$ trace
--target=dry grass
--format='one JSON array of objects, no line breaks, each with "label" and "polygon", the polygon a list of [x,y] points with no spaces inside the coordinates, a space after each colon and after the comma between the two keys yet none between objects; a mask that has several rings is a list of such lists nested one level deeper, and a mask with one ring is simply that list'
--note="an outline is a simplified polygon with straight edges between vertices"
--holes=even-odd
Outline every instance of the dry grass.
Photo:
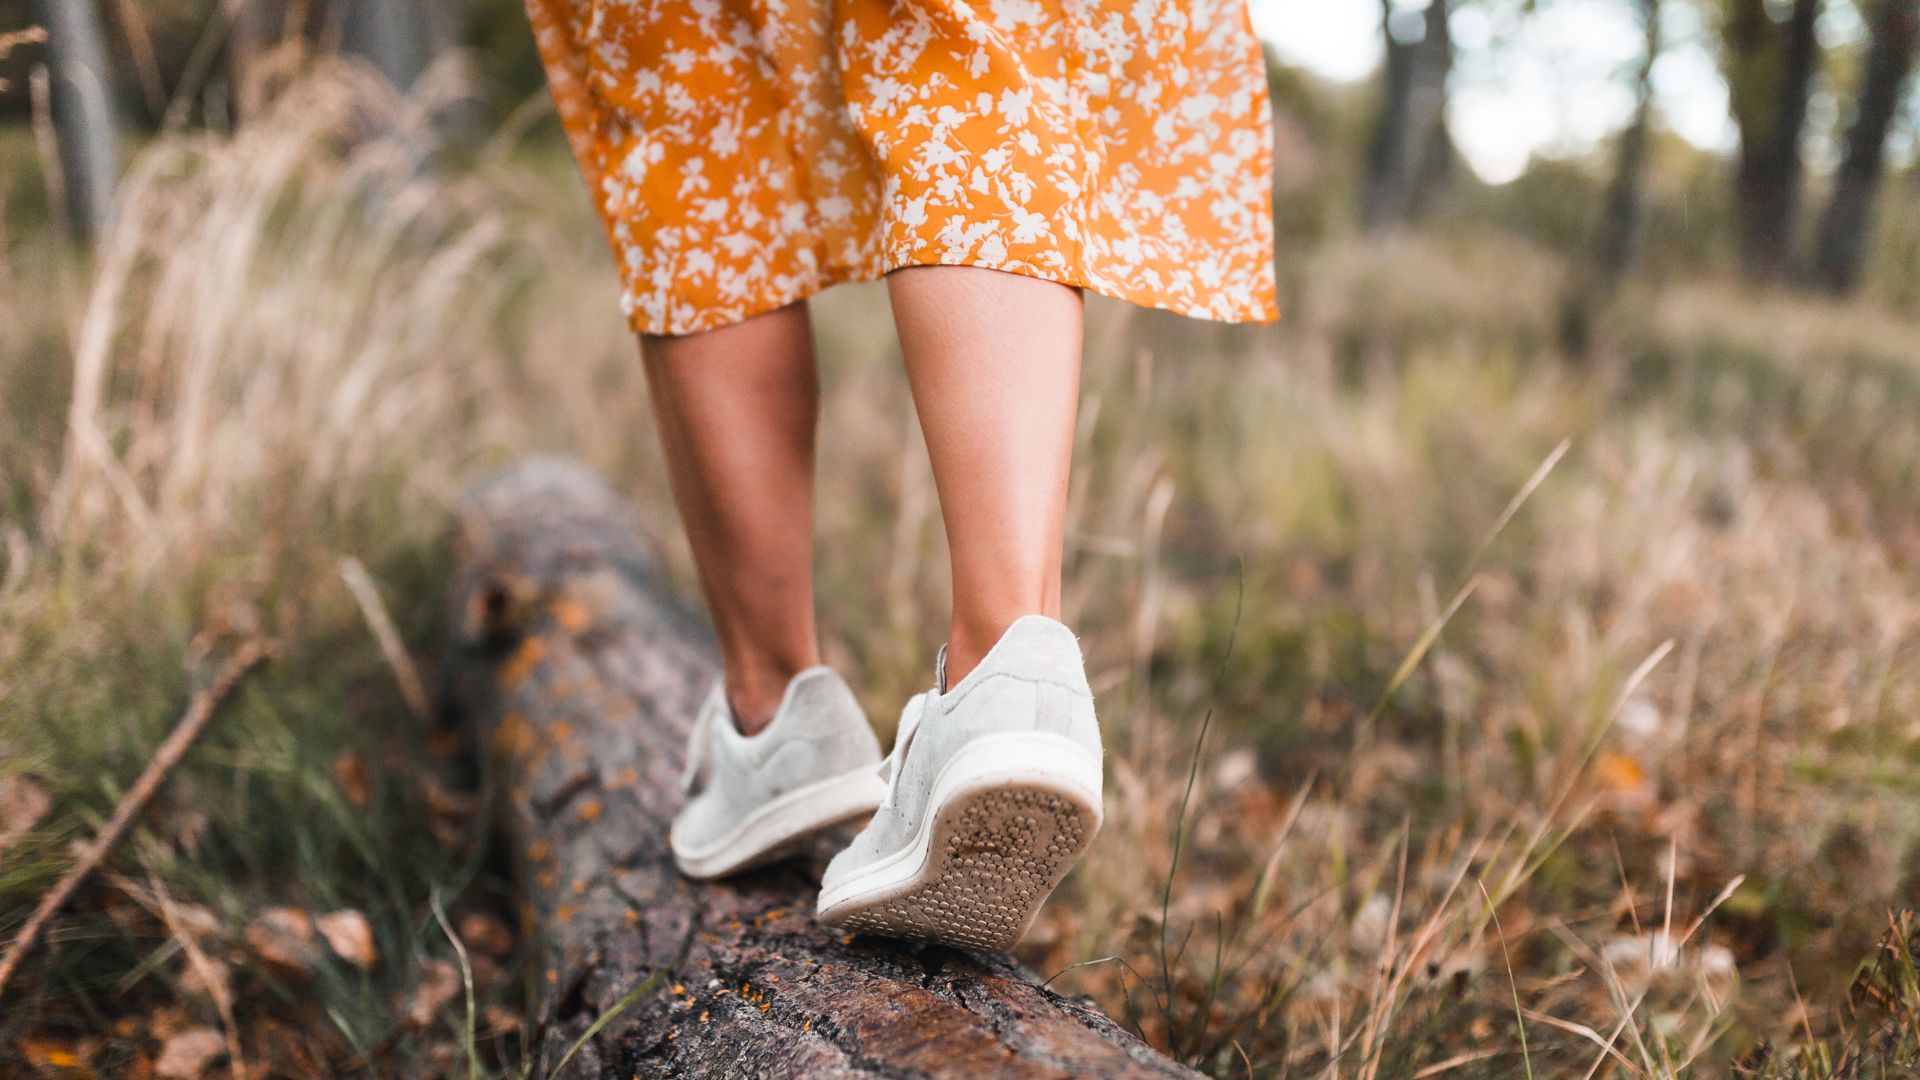
[{"label": "dry grass", "polygon": [[[1165,1049],[1223,1076],[1893,1076],[1920,1066],[1912,907],[1920,852],[1920,362],[1912,320],[1694,284],[1635,295],[1615,316],[1605,357],[1582,369],[1551,351],[1560,267],[1511,241],[1411,238],[1287,253],[1296,293],[1280,328],[1228,329],[1095,305],[1071,524],[1069,616],[1087,637],[1113,749],[1108,830],[1023,951],[1057,988],[1090,993]],[[519,1067],[511,946],[489,932],[500,886],[435,775],[451,751],[408,705],[408,664],[432,656],[446,510],[466,478],[518,452],[562,449],[621,476],[686,575],[600,240],[554,146],[497,146],[459,163],[427,153],[435,92],[404,102],[345,68],[306,73],[239,136],[170,135],[144,152],[119,227],[85,266],[35,238],[7,239],[0,316],[0,741],[7,772],[50,789],[54,810],[0,858],[0,928],[10,932],[151,752],[197,671],[254,634],[275,640],[280,659],[246,692],[29,968],[0,1028],[14,1062],[73,1054],[112,1074],[234,1009],[248,1063],[298,1073],[364,1062],[401,1075],[466,1071],[464,1032],[474,1022],[484,1069]],[[925,678],[946,598],[937,510],[880,298],[849,289],[816,308],[828,379],[821,500],[823,618],[829,645],[883,723]],[[379,959],[363,971],[343,953],[287,954],[273,907],[365,913]],[[439,895],[470,949],[457,958],[431,902]],[[460,961],[475,975],[480,1016],[464,1014]],[[382,646],[389,620],[413,655]]]}]

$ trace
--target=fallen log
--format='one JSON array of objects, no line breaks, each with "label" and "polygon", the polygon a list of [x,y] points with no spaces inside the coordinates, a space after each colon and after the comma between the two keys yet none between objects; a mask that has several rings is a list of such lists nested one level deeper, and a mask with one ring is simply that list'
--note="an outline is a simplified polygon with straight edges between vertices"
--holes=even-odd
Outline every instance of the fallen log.
[{"label": "fallen log", "polygon": [[677,600],[622,502],[591,473],[563,461],[538,458],[477,485],[460,510],[447,686],[452,706],[473,724],[516,867],[522,922],[535,939],[538,1053],[550,1070],[599,1018],[618,1012],[566,1067],[568,1075],[1166,1077],[1195,1075],[1146,1046],[1087,1002],[1052,992],[1007,957],[976,955],[936,946],[843,936],[815,923],[812,910],[825,850],[724,883],[701,885],[676,874],[666,844],[687,727],[718,666],[704,622]]}]

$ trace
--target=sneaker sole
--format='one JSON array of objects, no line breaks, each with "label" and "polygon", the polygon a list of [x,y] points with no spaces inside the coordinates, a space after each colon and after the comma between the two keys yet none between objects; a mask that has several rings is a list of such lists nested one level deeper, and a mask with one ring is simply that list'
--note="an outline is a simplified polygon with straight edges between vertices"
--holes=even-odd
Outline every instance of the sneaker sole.
[{"label": "sneaker sole", "polygon": [[1052,891],[1088,850],[1103,820],[1100,761],[1064,736],[1025,733],[987,736],[967,745],[945,766],[935,783],[928,813],[911,844],[821,893],[819,920],[862,933],[918,939],[986,951],[1004,951],[1019,941]]},{"label": "sneaker sole", "polygon": [[884,797],[886,786],[877,773],[877,766],[869,766],[810,784],[774,799],[755,809],[744,821],[720,840],[696,849],[685,848],[670,836],[670,844],[677,866],[685,876],[698,880],[713,880],[779,860],[802,849],[824,831],[873,812]]}]

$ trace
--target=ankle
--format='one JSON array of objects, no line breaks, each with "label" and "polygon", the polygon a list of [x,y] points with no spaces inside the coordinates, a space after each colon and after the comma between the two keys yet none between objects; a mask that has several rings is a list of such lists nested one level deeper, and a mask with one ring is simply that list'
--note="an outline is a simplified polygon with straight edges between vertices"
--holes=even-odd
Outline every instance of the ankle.
[{"label": "ankle", "polygon": [[726,693],[730,716],[735,728],[741,735],[750,737],[765,729],[771,722],[780,702],[784,687],[773,688],[760,683],[740,684],[730,676],[726,680]]},{"label": "ankle", "polygon": [[951,689],[972,672],[1018,619],[1031,614],[1041,614],[1057,619],[1057,612],[1027,610],[1007,612],[996,616],[976,617],[963,621],[957,617],[950,626],[946,646],[943,691]]}]

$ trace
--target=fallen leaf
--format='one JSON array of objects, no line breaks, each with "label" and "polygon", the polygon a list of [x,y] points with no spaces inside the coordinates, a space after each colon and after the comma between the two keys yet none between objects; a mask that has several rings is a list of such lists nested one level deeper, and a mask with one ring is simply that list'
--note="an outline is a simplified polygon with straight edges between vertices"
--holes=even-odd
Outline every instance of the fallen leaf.
[{"label": "fallen leaf", "polygon": [[494,1034],[498,1035],[519,1031],[523,1024],[523,1019],[518,1012],[498,1004],[486,1006],[484,1012],[487,1028]]},{"label": "fallen leaf", "polygon": [[497,957],[503,957],[509,954],[514,946],[514,934],[503,921],[486,913],[475,911],[464,914],[459,920],[458,931],[460,937],[465,944],[482,952]]},{"label": "fallen leaf", "polygon": [[314,921],[316,929],[336,955],[364,971],[370,970],[378,963],[378,952],[374,943],[371,928],[365,916],[357,910],[345,909],[320,916]]},{"label": "fallen leaf", "polygon": [[305,973],[309,971],[316,956],[313,919],[304,911],[293,907],[278,907],[265,910],[245,927],[243,936],[254,953],[269,964],[292,972]]},{"label": "fallen leaf", "polygon": [[441,844],[450,847],[463,846],[471,840],[473,823],[482,805],[476,793],[451,791],[435,777],[424,771],[418,771],[415,777],[418,787],[424,796],[430,812],[428,822],[431,834]]},{"label": "fallen leaf", "polygon": [[422,773],[419,778],[421,787],[432,813],[468,823],[481,809],[481,802],[477,794],[470,792],[453,792],[433,776]]},{"label": "fallen leaf", "polygon": [[154,1075],[161,1080],[196,1080],[206,1074],[208,1069],[225,1051],[225,1039],[219,1031],[210,1027],[195,1027],[180,1031],[167,1039],[154,1066]]},{"label": "fallen leaf", "polygon": [[1615,791],[1632,791],[1640,788],[1647,783],[1646,773],[1638,761],[1631,756],[1616,752],[1608,752],[1600,755],[1594,766],[1596,781],[1605,789]]},{"label": "fallen leaf", "polygon": [[344,752],[335,758],[331,767],[332,779],[350,804],[357,808],[364,809],[371,803],[371,779],[365,759],[356,752]]},{"label": "fallen leaf", "polygon": [[507,984],[508,973],[501,963],[486,955],[470,952],[470,967],[472,979],[477,992],[484,993],[491,988]]},{"label": "fallen leaf", "polygon": [[188,1006],[179,1001],[153,1009],[144,1019],[144,1031],[149,1038],[163,1041],[176,1033],[197,1025],[188,1022]]},{"label": "fallen leaf", "polygon": [[189,996],[200,997],[216,1002],[231,1001],[231,971],[227,964],[215,957],[205,956],[198,962],[187,962],[177,982],[178,989]]},{"label": "fallen leaf", "polygon": [[450,960],[434,959],[423,965],[420,982],[415,988],[405,1009],[410,1023],[417,1027],[426,1027],[433,1024],[438,1014],[463,988],[458,968]]},{"label": "fallen leaf", "polygon": [[16,1046],[29,1063],[42,1070],[77,1070],[86,1068],[86,1063],[75,1047],[68,1044],[47,1039],[23,1039]]},{"label": "fallen leaf", "polygon": [[206,907],[195,903],[172,900],[167,905],[168,916],[197,939],[220,931],[221,925],[219,918]]},{"label": "fallen leaf", "polygon": [[255,1059],[249,1077],[315,1077],[340,1075],[314,1053],[316,1042],[309,1033],[270,1018],[255,1018],[248,1026],[248,1043],[254,1048],[248,1052]]}]

